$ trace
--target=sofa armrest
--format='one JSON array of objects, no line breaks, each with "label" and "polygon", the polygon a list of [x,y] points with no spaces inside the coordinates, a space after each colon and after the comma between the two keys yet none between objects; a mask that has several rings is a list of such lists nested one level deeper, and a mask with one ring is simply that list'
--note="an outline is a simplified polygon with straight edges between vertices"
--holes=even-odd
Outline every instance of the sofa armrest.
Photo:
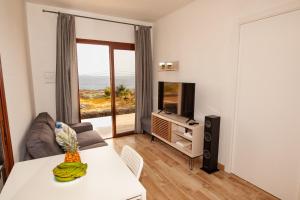
[{"label": "sofa armrest", "polygon": [[74,129],[76,133],[80,133],[93,130],[93,127],[91,123],[89,122],[84,122],[82,123],[77,123],[69,125],[72,129]]}]

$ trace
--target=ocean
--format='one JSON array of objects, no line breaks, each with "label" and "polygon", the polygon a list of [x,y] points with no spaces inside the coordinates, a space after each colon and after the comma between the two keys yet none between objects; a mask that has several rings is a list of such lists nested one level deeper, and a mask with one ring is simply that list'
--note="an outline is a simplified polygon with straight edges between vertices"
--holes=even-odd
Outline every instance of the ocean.
[{"label": "ocean", "polygon": [[[91,90],[95,90],[104,89],[108,87],[110,87],[110,77],[106,76],[94,76],[83,75],[79,76],[79,87],[80,89]],[[125,86],[126,88],[133,89],[135,88],[135,76],[115,76],[115,83],[116,87],[121,84]]]}]

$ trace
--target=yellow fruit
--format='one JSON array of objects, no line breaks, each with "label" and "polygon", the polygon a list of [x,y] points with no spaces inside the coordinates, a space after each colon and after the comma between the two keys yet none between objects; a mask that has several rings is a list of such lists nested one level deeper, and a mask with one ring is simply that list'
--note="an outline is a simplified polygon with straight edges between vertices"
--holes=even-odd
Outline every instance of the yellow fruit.
[{"label": "yellow fruit", "polygon": [[63,169],[64,168],[78,167],[81,167],[83,164],[79,162],[64,162],[60,164],[56,167]]},{"label": "yellow fruit", "polygon": [[58,166],[53,169],[53,174],[55,175],[55,179],[60,182],[65,182],[75,180],[73,179],[81,177],[85,175],[86,175],[86,173],[88,165],[80,162],[65,162],[58,165]]},{"label": "yellow fruit", "polygon": [[67,182],[75,180],[75,178],[74,177],[70,177],[64,178],[55,176],[55,179],[60,182]]}]

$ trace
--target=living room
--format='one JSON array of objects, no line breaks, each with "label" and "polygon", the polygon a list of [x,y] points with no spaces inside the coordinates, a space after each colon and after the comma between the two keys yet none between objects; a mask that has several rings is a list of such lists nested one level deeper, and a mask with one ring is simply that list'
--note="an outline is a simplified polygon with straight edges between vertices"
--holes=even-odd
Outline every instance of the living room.
[{"label": "living room", "polygon": [[[1,106],[1,153],[2,157],[1,178],[4,186],[0,195],[0,199],[80,199],[277,199],[300,200],[299,122],[300,96],[296,91],[298,84],[300,43],[299,38],[300,4],[299,0],[221,1],[195,0],[136,1],[100,1],[88,0],[82,1],[60,0],[0,0],[0,44],[1,66],[0,86]],[[80,167],[82,177],[71,177],[72,181],[60,182],[70,177],[61,177],[64,163],[74,163]],[[71,145],[59,136],[62,129],[76,139]],[[65,34],[72,34],[71,48],[64,48],[70,44]],[[182,148],[177,146],[179,141],[185,141]],[[69,153],[70,148],[75,149],[74,155]],[[177,100],[170,98],[170,90]],[[190,150],[185,149],[185,142],[189,146]]]}]

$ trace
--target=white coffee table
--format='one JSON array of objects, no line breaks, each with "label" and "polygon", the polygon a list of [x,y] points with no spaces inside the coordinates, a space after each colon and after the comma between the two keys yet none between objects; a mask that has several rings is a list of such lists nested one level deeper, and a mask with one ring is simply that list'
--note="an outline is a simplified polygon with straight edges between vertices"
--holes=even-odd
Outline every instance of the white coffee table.
[{"label": "white coffee table", "polygon": [[146,200],[146,190],[125,164],[123,162],[119,156],[110,146],[108,146],[87,150],[85,150],[80,152],[82,163],[88,163],[87,175],[72,182],[62,183],[56,182],[52,173],[53,168],[64,160],[64,155],[55,156],[28,161],[16,163],[0,195],[0,200],[68,200],[115,200],[138,199]]}]

